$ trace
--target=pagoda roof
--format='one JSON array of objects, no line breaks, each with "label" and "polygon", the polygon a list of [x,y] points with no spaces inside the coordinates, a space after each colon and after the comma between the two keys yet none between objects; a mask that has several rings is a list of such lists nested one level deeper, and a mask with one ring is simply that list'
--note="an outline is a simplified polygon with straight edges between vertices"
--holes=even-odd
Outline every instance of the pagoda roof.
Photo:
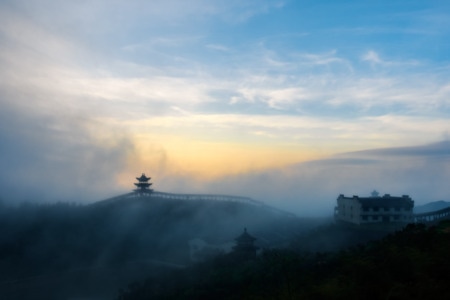
[{"label": "pagoda roof", "polygon": [[151,179],[151,177],[146,177],[144,173],[141,173],[143,174],[139,177],[136,177],[137,180],[141,182],[143,181],[145,182]]},{"label": "pagoda roof", "polygon": [[238,237],[235,239],[238,243],[247,242],[252,242],[256,240],[256,238],[247,233],[247,229],[245,228],[244,227],[244,232]]},{"label": "pagoda roof", "polygon": [[152,183],[144,182],[140,182],[138,183],[134,183],[134,185],[136,185],[138,187],[148,187],[152,185]]},{"label": "pagoda roof", "polygon": [[134,192],[139,193],[149,194],[153,193],[153,190],[151,189],[146,189],[148,188],[143,189],[141,188],[137,188],[139,189],[134,189]]}]

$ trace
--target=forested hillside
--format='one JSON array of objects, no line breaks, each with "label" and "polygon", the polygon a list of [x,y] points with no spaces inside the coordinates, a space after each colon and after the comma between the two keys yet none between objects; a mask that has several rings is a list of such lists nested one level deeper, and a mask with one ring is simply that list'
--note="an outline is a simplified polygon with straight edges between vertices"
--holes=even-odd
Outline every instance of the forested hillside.
[{"label": "forested hillside", "polygon": [[258,246],[262,248],[275,247],[286,245],[296,236],[310,229],[316,224],[265,207],[235,202],[215,201],[187,201],[140,197],[113,201],[104,201],[94,205],[56,204],[41,205],[27,204],[16,207],[3,207],[0,212],[0,292],[11,297],[6,299],[62,299],[72,290],[82,296],[95,294],[102,295],[115,295],[120,286],[126,286],[130,281],[139,280],[153,273],[160,274],[169,268],[181,268],[192,263],[189,246],[190,239],[200,239],[206,243],[212,244],[231,243],[246,228],[258,238]]},{"label": "forested hillside", "polygon": [[[449,280],[450,260],[447,255],[450,244],[448,223],[430,228],[420,225],[410,225],[401,231],[338,225],[320,220],[306,220],[267,207],[235,202],[194,200],[190,201],[138,197],[105,201],[90,205],[62,204],[24,204],[17,207],[2,206],[0,213],[0,290],[3,299],[57,299],[86,298],[99,300],[118,298],[122,300],[147,299],[421,299],[428,295],[447,295],[446,284]],[[200,240],[209,245],[232,243],[245,227],[257,239],[256,244],[261,251],[255,260],[240,260],[225,251],[203,251],[202,263],[193,263],[189,242],[193,239]]]},{"label": "forested hillside", "polygon": [[448,284],[450,280],[450,257],[447,252],[450,248],[449,223],[442,223],[439,227],[427,228],[423,225],[408,225],[404,230],[390,235],[378,241],[353,247],[337,252],[304,252],[282,249],[264,251],[256,260],[240,261],[229,255],[221,256],[212,261],[183,270],[175,271],[166,277],[150,278],[144,282],[133,285],[121,293],[119,300],[164,299],[341,299],[448,299],[450,295]]}]

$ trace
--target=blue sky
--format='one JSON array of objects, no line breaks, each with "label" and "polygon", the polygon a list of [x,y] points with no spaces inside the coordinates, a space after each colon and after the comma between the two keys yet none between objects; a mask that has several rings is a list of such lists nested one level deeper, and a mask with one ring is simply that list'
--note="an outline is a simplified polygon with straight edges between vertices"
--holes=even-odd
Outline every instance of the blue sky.
[{"label": "blue sky", "polygon": [[[369,193],[374,187],[385,193],[409,193],[419,201],[439,200],[448,196],[449,155],[450,75],[450,3],[443,1],[210,1],[203,0],[127,1],[19,1],[0,1],[0,136],[2,143],[0,150],[2,198],[17,201],[38,198],[44,200],[91,201],[130,190],[135,175],[145,172],[154,178],[156,190],[232,193],[251,196],[294,210],[316,207],[315,211],[331,206],[339,193]],[[409,151],[393,160],[381,152],[370,166],[355,168],[352,162],[359,161],[362,150],[414,147],[433,150],[437,144],[443,153],[438,165],[426,150],[412,159]],[[277,184],[276,196],[260,193],[259,177],[282,172],[286,182],[309,181],[302,191]],[[335,167],[333,162],[327,170],[324,166],[343,155],[339,169],[349,176],[336,175],[336,182],[325,189],[318,188]],[[397,165],[398,178],[380,179],[382,170]],[[423,174],[442,174],[431,182],[426,178],[409,177],[410,172],[417,172],[419,164]],[[239,184],[243,176],[248,179],[248,188]],[[360,181],[361,172],[372,176]],[[309,174],[312,161],[315,171]]]}]

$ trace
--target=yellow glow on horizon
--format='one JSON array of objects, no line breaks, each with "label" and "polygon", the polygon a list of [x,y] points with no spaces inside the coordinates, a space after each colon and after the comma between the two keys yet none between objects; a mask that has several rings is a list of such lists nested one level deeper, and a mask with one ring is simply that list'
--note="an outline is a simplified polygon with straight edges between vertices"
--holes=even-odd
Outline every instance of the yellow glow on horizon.
[{"label": "yellow glow on horizon", "polygon": [[322,157],[310,150],[299,146],[273,145],[262,145],[246,143],[221,142],[201,141],[178,137],[165,137],[155,142],[156,138],[140,137],[136,142],[136,151],[129,159],[129,165],[126,172],[118,176],[119,184],[129,188],[131,177],[140,175],[140,172],[152,172],[146,175],[161,177],[175,175],[188,175],[200,179],[206,180],[234,174],[243,173],[281,167]]},{"label": "yellow glow on horizon", "polygon": [[[230,175],[260,171],[328,157],[340,153],[393,146],[403,140],[398,135],[389,133],[385,128],[401,127],[396,118],[385,118],[381,121],[366,118],[357,123],[348,123],[333,119],[322,121],[313,118],[281,116],[254,116],[247,118],[235,115],[181,115],[177,116],[164,116],[124,121],[109,119],[98,121],[102,124],[113,124],[110,126],[126,131],[125,136],[132,146],[127,157],[126,165],[117,176],[118,185],[129,189],[131,181],[142,172],[159,180],[190,177],[198,182],[206,183],[210,180]],[[107,136],[112,131],[100,132],[98,128],[93,127],[94,136]],[[366,127],[378,124],[376,128],[371,134],[367,134]],[[114,135],[110,138],[114,141],[116,137]]]},{"label": "yellow glow on horizon", "polygon": [[263,147],[256,145],[225,143],[196,142],[196,143],[177,145],[175,144],[173,148],[168,150],[172,154],[175,165],[184,167],[186,171],[198,174],[203,177],[214,177],[276,167],[280,167],[285,165],[313,158],[302,151],[295,149],[289,149],[278,147]]}]

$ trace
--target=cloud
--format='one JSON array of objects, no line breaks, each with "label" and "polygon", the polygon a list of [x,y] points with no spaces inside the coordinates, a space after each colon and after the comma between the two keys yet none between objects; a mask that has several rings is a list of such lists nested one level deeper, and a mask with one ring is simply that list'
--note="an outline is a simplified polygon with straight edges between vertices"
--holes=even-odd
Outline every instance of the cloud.
[{"label": "cloud", "polygon": [[[42,24],[27,20],[9,17],[4,33],[8,40],[17,40],[13,33],[16,28],[24,28],[25,35],[6,48],[3,56],[8,62],[4,70],[6,79],[10,80],[20,74],[20,81],[30,81],[33,86],[52,83],[50,89],[59,88],[61,93],[69,93],[77,98],[84,97],[83,105],[106,100],[110,105],[120,107],[127,103],[135,106],[137,110],[163,112],[173,105],[190,110],[213,109],[215,102],[218,110],[224,107],[223,102],[234,104],[241,102],[262,103],[275,114],[281,110],[316,116],[345,113],[354,115],[363,114],[378,115],[387,113],[415,115],[448,109],[447,73],[437,75],[433,66],[421,67],[413,72],[405,74],[387,74],[383,71],[366,74],[364,70],[358,70],[357,63],[333,50],[326,52],[308,52],[288,51],[273,47],[260,46],[248,49],[250,53],[235,52],[229,61],[237,63],[228,67],[227,76],[222,72],[223,66],[215,62],[203,61],[196,55],[174,55],[169,51],[155,50],[155,45],[164,45],[164,50],[181,47],[189,39],[183,33],[173,38],[163,34],[128,46],[119,45],[121,49],[150,47],[152,52],[144,54],[151,57],[143,63],[139,63],[142,54],[127,57],[115,56],[103,58],[96,68],[86,68],[78,63],[82,60],[93,61],[97,59],[96,48],[85,49],[72,34],[68,39],[52,27],[52,31],[46,31]],[[393,60],[381,59],[379,53],[372,49],[363,56],[363,60],[393,68]],[[226,98],[211,96],[215,90],[224,90],[230,96]],[[19,44],[28,45],[37,50],[32,53],[26,52]],[[207,37],[202,37],[202,44],[217,47],[217,43],[207,43]],[[227,9],[234,9],[240,5],[231,3]],[[34,76],[36,71],[47,76]],[[242,107],[234,105],[234,111]],[[246,62],[246,57],[253,57]]]},{"label": "cloud", "polygon": [[294,57],[298,58],[300,60],[299,64],[309,64],[319,66],[324,65],[339,64],[343,64],[347,65],[350,63],[341,57],[337,56],[337,52],[336,50],[332,50],[327,53],[298,53],[294,54]]},{"label": "cloud", "polygon": [[253,0],[244,2],[238,1],[232,0],[234,1],[228,1],[220,2],[222,5],[222,7],[227,6],[232,9],[226,10],[224,14],[224,19],[229,22],[234,23],[240,23],[245,22],[257,15],[266,14],[271,10],[283,8],[286,1],[274,0],[255,1]]},{"label": "cloud", "polygon": [[378,53],[373,50],[370,50],[363,55],[362,54],[361,60],[369,63],[373,66],[380,65],[378,66],[391,67],[389,68],[396,67],[394,68],[403,67],[401,68],[419,66],[420,64],[421,63],[416,60],[396,60],[398,61],[390,60],[386,60],[382,59]]},{"label": "cloud", "polygon": [[231,194],[246,195],[301,215],[331,215],[337,198],[338,194],[368,196],[373,189],[377,189],[380,193],[389,193],[393,195],[409,194],[419,204],[440,200],[448,200],[450,189],[446,181],[450,175],[450,149],[448,141],[438,143],[414,147],[384,149],[340,154],[334,157],[302,163],[283,168],[272,169],[262,172],[249,173],[221,178],[208,184],[205,190],[212,192],[226,191]]},{"label": "cloud", "polygon": [[375,64],[379,64],[383,62],[379,56],[375,51],[371,50],[364,54],[362,58],[363,61],[367,61]]},{"label": "cloud", "polygon": [[386,148],[370,150],[361,151],[352,153],[361,156],[365,155],[370,156],[382,156],[389,157],[401,156],[418,157],[439,158],[446,158],[450,156],[450,140],[445,140],[440,142],[426,145],[422,146],[398,147],[394,148]]},{"label": "cloud", "polygon": [[[102,38],[109,34],[115,33],[118,38],[123,38],[123,33],[132,31],[138,34],[142,33],[139,28],[143,27],[153,33],[155,29],[162,29],[169,30],[173,28],[179,30],[183,28],[192,29],[197,25],[208,21],[212,18],[224,22],[238,23],[245,22],[257,15],[264,14],[273,9],[277,9],[283,6],[283,2],[278,0],[248,1],[221,1],[193,0],[188,2],[181,0],[156,0],[148,1],[140,0],[129,2],[119,0],[115,1],[97,0],[87,2],[53,1],[19,1],[3,1],[2,6],[9,9],[13,9],[31,16],[34,21],[47,27],[59,26],[58,30],[66,32],[73,36],[86,35],[93,37]],[[53,13],[58,10],[57,14]]]},{"label": "cloud", "polygon": [[[214,176],[232,175],[241,172],[244,180],[257,190],[257,181],[250,173],[265,167],[284,164],[348,151],[431,142],[449,131],[448,116],[450,105],[449,66],[447,61],[432,58],[429,52],[424,56],[419,52],[402,60],[386,45],[373,40],[371,45],[382,45],[368,50],[347,36],[343,40],[353,46],[345,47],[336,39],[319,39],[312,23],[305,18],[301,27],[277,18],[293,6],[294,2],[260,1],[140,1],[128,2],[99,0],[87,2],[22,1],[2,1],[0,5],[0,90],[2,150],[0,160],[7,167],[2,174],[2,184],[9,194],[34,194],[19,188],[22,177],[33,190],[55,197],[77,198],[80,190],[91,199],[110,186],[122,190],[125,176],[142,168],[153,169],[166,179],[173,175],[179,186],[167,184],[167,188],[190,187],[184,176],[200,165],[205,169],[210,162],[223,173]],[[290,172],[306,183],[303,187],[314,198],[311,188],[322,167],[315,163],[311,169],[277,171],[281,180],[259,172],[258,178],[274,180],[274,198],[279,192],[285,179],[292,193],[285,199],[297,199],[297,179],[288,179]],[[383,165],[378,158],[349,157],[322,161],[324,165],[333,166],[331,174],[343,179],[339,165],[364,172],[362,165],[372,168]],[[194,186],[198,190],[208,185],[203,176]],[[231,154],[250,160],[232,164]],[[335,181],[329,175],[325,185],[333,186]],[[247,150],[260,147],[261,151],[253,155]],[[62,180],[68,172],[75,182]],[[442,18],[432,26],[438,27],[445,23]],[[239,182],[237,192],[247,194]],[[265,28],[258,25],[272,18]],[[272,191],[261,188],[268,196]],[[386,34],[387,30],[370,35]],[[435,46],[446,48],[443,42]],[[39,170],[46,170],[43,177]]]},{"label": "cloud", "polygon": [[[126,167],[128,157],[133,151],[133,144],[124,133],[116,132],[111,132],[101,124],[69,114],[64,114],[64,123],[59,119],[51,116],[37,115],[32,115],[4,106],[1,112],[0,129],[0,139],[2,140],[0,161],[2,165],[0,172],[0,183],[1,197],[7,201],[86,201],[93,200],[106,195],[112,195],[120,190],[115,187],[115,175]],[[94,130],[97,131],[94,138]]]},{"label": "cloud", "polygon": [[231,51],[230,48],[219,44],[208,44],[205,46],[209,49],[219,51],[225,52],[229,52]]}]

